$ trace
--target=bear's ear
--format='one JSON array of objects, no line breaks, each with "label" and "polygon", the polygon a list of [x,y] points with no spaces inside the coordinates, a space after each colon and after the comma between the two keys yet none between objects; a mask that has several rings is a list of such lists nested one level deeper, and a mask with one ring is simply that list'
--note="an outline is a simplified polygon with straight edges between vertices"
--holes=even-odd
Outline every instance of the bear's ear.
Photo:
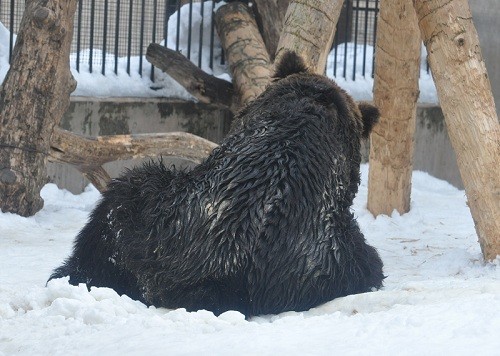
[{"label": "bear's ear", "polygon": [[307,72],[307,68],[304,62],[300,56],[296,53],[292,51],[286,51],[281,57],[275,66],[275,72],[273,76],[274,79],[281,79],[293,74],[299,73],[303,73]]},{"label": "bear's ear", "polygon": [[370,104],[366,103],[361,103],[357,105],[362,115],[363,127],[362,137],[366,138],[368,137],[371,131],[374,126],[378,121],[380,114],[378,109],[374,106]]}]

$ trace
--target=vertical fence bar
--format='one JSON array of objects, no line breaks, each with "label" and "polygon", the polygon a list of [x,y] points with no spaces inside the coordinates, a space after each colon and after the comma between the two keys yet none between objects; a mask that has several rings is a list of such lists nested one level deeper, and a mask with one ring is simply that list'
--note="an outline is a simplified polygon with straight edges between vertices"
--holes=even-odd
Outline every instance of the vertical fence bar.
[{"label": "vertical fence bar", "polygon": [[107,43],[107,30],[108,14],[108,10],[109,0],[105,0],[104,3],[104,7],[103,28],[103,38],[102,59],[102,75],[105,75],[106,55]]},{"label": "vertical fence bar", "polygon": [[352,80],[354,81],[356,77],[356,73],[357,53],[357,44],[359,28],[358,26],[359,24],[359,0],[356,0],[355,25],[355,30],[354,43],[353,50],[354,48],[353,61],[353,67]]},{"label": "vertical fence bar", "polygon": [[198,67],[201,68],[202,68],[202,55],[203,37],[204,17],[204,1],[202,0],[200,6],[201,19],[200,24],[199,44],[198,55]]},{"label": "vertical fence bar", "polygon": [[166,0],[165,2],[164,21],[163,32],[164,46],[167,47],[168,45],[168,31],[169,15],[169,11],[170,5],[169,0]]},{"label": "vertical fence bar", "polygon": [[346,9],[346,15],[345,34],[344,49],[343,68],[343,76],[342,76],[345,80],[347,77],[347,56],[348,44],[347,39],[348,41],[349,21],[349,7],[350,9],[349,3]]},{"label": "vertical fence bar", "polygon": [[368,37],[368,33],[369,5],[370,1],[366,0],[365,7],[365,12],[364,35],[363,56],[362,76],[365,77],[366,67],[367,44]]},{"label": "vertical fence bar", "polygon": [[377,25],[378,21],[379,5],[379,0],[375,0],[375,11],[374,26],[373,43],[373,47],[372,66],[372,70],[371,77],[374,78],[375,64],[375,53],[376,45]]},{"label": "vertical fence bar", "polygon": [[[157,7],[158,5],[157,0],[154,0],[153,3],[153,14],[152,33],[152,43],[156,43],[156,37],[157,17]],[[154,73],[154,69],[155,69],[153,65],[151,65],[151,68],[150,79],[153,83],[155,79]]]},{"label": "vertical fence bar", "polygon": [[177,15],[176,34],[176,51],[179,51],[180,33],[180,28],[181,10],[181,0],[177,0]]},{"label": "vertical fence bar", "polygon": [[10,14],[10,18],[9,31],[10,31],[9,38],[9,63],[11,63],[14,44],[14,24],[15,16],[14,18],[15,10],[15,1],[11,0],[10,5],[10,10],[11,10]]},{"label": "vertical fence bar", "polygon": [[338,44],[338,31],[335,32],[334,41],[334,49],[333,68],[333,77],[336,77],[337,65]]},{"label": "vertical fence bar", "polygon": [[215,2],[216,1],[212,0],[211,19],[210,39],[210,52],[209,57],[210,55],[209,62],[209,66],[213,71],[214,49],[214,37],[215,33],[214,32],[215,27],[214,12],[215,6]]},{"label": "vertical fence bar", "polygon": [[93,59],[94,39],[94,35],[95,15],[95,0],[92,0],[91,3],[90,22],[89,51],[89,72],[92,73],[93,71]]},{"label": "vertical fence bar", "polygon": [[118,74],[118,68],[119,48],[119,43],[120,23],[120,10],[121,12],[120,4],[120,0],[116,0],[116,12],[115,27],[115,31],[114,52],[114,70],[115,74]]},{"label": "vertical fence bar", "polygon": [[133,11],[133,0],[130,0],[129,7],[128,35],[127,56],[127,67],[126,72],[130,75],[131,71],[130,70],[131,64],[131,60],[132,40],[132,27],[133,21],[132,23]]},{"label": "vertical fence bar", "polygon": [[188,34],[187,53],[187,58],[190,59],[191,55],[191,50],[192,30],[192,16],[193,4],[193,0],[189,0],[189,5],[188,24]]},{"label": "vertical fence bar", "polygon": [[139,51],[139,73],[142,78],[143,58],[143,50],[144,42],[145,12],[145,0],[142,0],[141,5],[141,11],[140,30]]},{"label": "vertical fence bar", "polygon": [[80,62],[81,58],[80,57],[81,47],[82,17],[82,1],[78,1],[78,10],[77,31],[77,37],[76,58],[76,69],[79,73],[80,71]]}]

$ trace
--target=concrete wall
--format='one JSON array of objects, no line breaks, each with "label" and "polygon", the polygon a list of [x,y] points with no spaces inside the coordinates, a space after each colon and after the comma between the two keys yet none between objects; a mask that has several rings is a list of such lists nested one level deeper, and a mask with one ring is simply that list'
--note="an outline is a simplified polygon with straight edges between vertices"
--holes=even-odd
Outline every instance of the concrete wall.
[{"label": "concrete wall", "polygon": [[439,106],[419,106],[417,110],[416,130],[414,144],[414,157],[413,166],[414,170],[418,170],[430,173],[433,176],[447,181],[460,189],[464,189],[457,163],[455,153],[453,149],[447,132],[443,114]]},{"label": "concrete wall", "polygon": [[[435,177],[447,181],[451,184],[460,189],[464,189],[458,168],[456,157],[454,152],[447,132],[443,114],[441,108],[435,105],[421,105],[417,108],[416,127],[414,143],[413,169],[426,172]],[[362,142],[362,162],[368,162],[369,152],[369,142]]]},{"label": "concrete wall", "polygon": [[[231,114],[227,109],[223,109],[213,106],[183,101],[176,101],[165,99],[131,99],[115,98],[109,99],[73,98],[70,107],[61,121],[61,127],[72,132],[92,137],[103,135],[138,133],[171,132],[180,131],[192,133],[205,138],[218,143],[230,127]],[[49,163],[48,168],[49,179],[61,188],[67,189],[74,193],[80,193],[89,182],[73,167],[65,164]],[[104,167],[112,177],[116,176],[126,167],[131,167],[138,164],[143,160],[127,160],[106,164]],[[165,158],[165,163],[169,165],[173,164],[177,167],[183,167],[192,163],[173,158]]]},{"label": "concrete wall", "polygon": [[479,36],[483,56],[487,69],[495,101],[497,114],[500,118],[500,37],[499,33],[500,29],[500,0],[469,0],[469,4],[473,15],[473,20]]},{"label": "concrete wall", "polygon": [[[73,98],[71,105],[61,123],[62,127],[73,132],[90,136],[137,133],[184,131],[192,133],[219,143],[230,126],[231,115],[229,111],[217,107],[189,102],[160,99],[120,99],[106,100]],[[415,142],[414,169],[425,171],[458,187],[463,188],[458,171],[455,157],[446,130],[442,113],[438,106],[426,106],[418,108]],[[49,164],[48,170],[50,179],[60,187],[65,188],[75,193],[81,192],[88,183],[75,168],[64,164]],[[141,160],[126,160],[105,165],[105,169],[115,178],[124,168],[139,164]],[[181,167],[190,163],[177,159],[168,158],[164,162]],[[368,156],[368,148],[364,147],[365,161]]]}]

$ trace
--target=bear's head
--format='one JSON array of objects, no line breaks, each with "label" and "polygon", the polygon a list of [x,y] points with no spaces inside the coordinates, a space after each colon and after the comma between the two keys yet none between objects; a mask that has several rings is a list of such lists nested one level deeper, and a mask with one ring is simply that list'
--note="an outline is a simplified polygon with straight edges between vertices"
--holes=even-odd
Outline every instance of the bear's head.
[{"label": "bear's head", "polygon": [[[378,109],[374,106],[368,103],[362,103],[356,104],[350,95],[336,85],[336,83],[326,77],[315,74],[309,70],[300,56],[291,51],[287,51],[281,57],[276,64],[273,79],[274,82],[285,79],[291,81],[296,81],[302,84],[302,90],[305,90],[304,95],[314,96],[318,102],[326,106],[334,105],[336,110],[345,117],[352,117],[355,121],[355,125],[361,135],[362,138],[367,138],[375,124],[377,123],[380,115]],[[305,84],[312,80],[314,81],[314,86],[308,86]]]}]

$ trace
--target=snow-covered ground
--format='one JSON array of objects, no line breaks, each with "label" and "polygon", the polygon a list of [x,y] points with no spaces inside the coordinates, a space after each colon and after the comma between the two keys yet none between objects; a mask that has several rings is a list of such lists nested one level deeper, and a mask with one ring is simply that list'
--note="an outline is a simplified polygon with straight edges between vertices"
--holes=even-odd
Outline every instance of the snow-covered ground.
[{"label": "snow-covered ground", "polygon": [[366,210],[368,166],[362,165],[362,184],[354,205],[355,213],[368,241],[378,249],[385,264],[386,286],[379,291],[337,299],[306,312],[255,317],[247,320],[238,312],[228,312],[217,317],[206,311],[190,312],[149,307],[106,288],[93,288],[89,293],[85,287],[70,286],[65,279],[51,281],[46,288],[45,283],[50,273],[70,252],[73,238],[85,222],[88,214],[99,197],[99,192],[90,187],[83,193],[76,196],[51,184],[46,185],[42,192],[46,207],[33,217],[27,218],[0,212],[0,355],[215,355],[492,355],[500,355],[500,258],[491,264],[483,261],[464,193],[446,183],[421,172],[414,172],[411,211],[406,215],[380,216],[376,219]]},{"label": "snow-covered ground", "polygon": [[[82,227],[100,194],[90,186],[84,193],[76,196],[51,184],[46,185],[42,192],[45,208],[33,217],[27,218],[0,212],[0,355],[124,355],[198,355],[203,354],[226,355],[454,355],[500,355],[500,258],[490,264],[483,261],[464,193],[446,183],[419,172],[414,172],[411,211],[404,215],[380,216],[376,219],[366,210],[368,166],[362,167],[362,186],[353,206],[368,242],[378,248],[385,264],[386,286],[380,291],[337,299],[306,312],[255,317],[247,320],[238,312],[229,312],[217,317],[206,311],[191,313],[185,311],[150,308],[106,288],[72,287],[63,279],[44,284],[53,269],[70,253],[73,238]],[[79,73],[72,69],[78,83],[76,95],[111,96],[164,96],[190,98],[183,88],[165,75],[152,84],[146,71],[143,76],[125,74],[125,62],[121,62],[119,74],[103,76],[97,71],[90,75],[83,66]],[[356,99],[367,100],[371,98],[373,79],[359,76],[354,81],[336,78]],[[0,23],[0,83],[8,70],[8,31]],[[436,94],[430,76],[423,70],[420,83],[421,101],[436,102]],[[223,68],[215,68],[213,74],[227,78]],[[332,73],[333,58],[329,57],[327,73]],[[133,58],[132,66],[138,67],[138,58]],[[150,90],[151,86],[162,86],[161,90]]]}]

